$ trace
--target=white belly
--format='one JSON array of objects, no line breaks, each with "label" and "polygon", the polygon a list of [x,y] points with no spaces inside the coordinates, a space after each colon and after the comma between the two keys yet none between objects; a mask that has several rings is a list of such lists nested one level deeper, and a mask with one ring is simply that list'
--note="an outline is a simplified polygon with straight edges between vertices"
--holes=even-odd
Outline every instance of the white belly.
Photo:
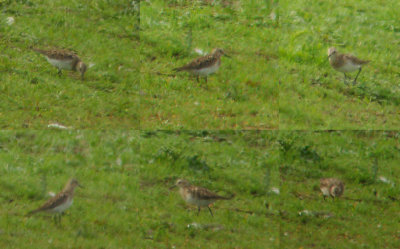
[{"label": "white belly", "polygon": [[64,203],[65,204],[60,205],[57,207],[49,211],[49,212],[54,213],[61,213],[63,212],[71,206],[73,202],[73,199],[69,199],[69,200]]},{"label": "white belly", "polygon": [[46,57],[49,63],[56,67],[60,69],[68,70],[72,70],[72,60],[61,60],[51,59]]},{"label": "white belly", "polygon": [[214,73],[218,70],[220,65],[218,64],[220,63],[215,63],[214,65],[209,67],[198,70],[195,70],[194,73],[199,75],[202,76],[206,76],[210,74]]},{"label": "white belly", "polygon": [[203,200],[195,199],[190,196],[189,197],[186,201],[190,204],[203,207],[206,206],[207,206],[214,202],[213,200]]},{"label": "white belly", "polygon": [[324,196],[329,196],[330,195],[329,190],[327,187],[323,187],[322,189],[321,187],[321,190]]},{"label": "white belly", "polygon": [[358,70],[359,70],[360,66],[361,65],[357,65],[350,62],[346,62],[342,67],[338,68],[338,71],[346,73],[347,72],[352,72]]}]

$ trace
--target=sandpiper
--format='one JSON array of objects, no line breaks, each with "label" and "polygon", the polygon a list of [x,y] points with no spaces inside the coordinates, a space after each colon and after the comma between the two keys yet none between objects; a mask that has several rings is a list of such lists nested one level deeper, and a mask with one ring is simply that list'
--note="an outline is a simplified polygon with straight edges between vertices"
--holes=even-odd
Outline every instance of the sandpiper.
[{"label": "sandpiper", "polygon": [[76,179],[72,178],[67,183],[62,191],[58,193],[58,194],[50,199],[40,207],[34,210],[30,211],[27,215],[31,215],[40,212],[46,212],[57,215],[59,220],[60,221],[62,213],[72,205],[73,201],[73,197],[75,188],[78,186],[82,187]]},{"label": "sandpiper", "polygon": [[44,55],[49,63],[54,66],[58,68],[58,74],[61,75],[61,71],[62,69],[66,70],[79,71],[81,75],[82,81],[87,68],[87,67],[75,53],[65,50],[43,50],[34,48],[33,50],[39,53]]},{"label": "sandpiper", "polygon": [[326,199],[326,196],[330,196],[334,199],[335,197],[339,197],[343,194],[344,190],[344,184],[341,180],[334,178],[324,178],[320,179],[320,189],[323,194],[324,200]]},{"label": "sandpiper", "polygon": [[177,185],[180,189],[179,190],[180,194],[185,201],[190,204],[194,205],[198,207],[198,211],[197,216],[200,212],[202,207],[206,207],[208,208],[211,215],[212,216],[214,215],[213,214],[209,206],[211,204],[218,200],[228,200],[233,199],[234,195],[230,197],[225,197],[218,195],[215,193],[205,188],[191,185],[187,180],[182,179],[178,179],[176,182],[176,187]]},{"label": "sandpiper", "polygon": [[181,67],[173,69],[175,70],[173,71],[186,71],[196,76],[197,81],[199,81],[199,76],[205,77],[206,83],[207,81],[207,76],[210,74],[214,73],[219,69],[221,62],[221,56],[223,55],[229,57],[221,48],[216,48],[214,49],[213,49],[212,53],[202,57],[200,57],[185,65]]},{"label": "sandpiper", "polygon": [[356,84],[356,81],[362,69],[362,65],[369,63],[369,61],[359,59],[356,57],[352,55],[348,54],[341,54],[337,52],[336,48],[332,47],[328,49],[328,55],[329,61],[332,67],[336,70],[343,73],[346,81],[347,77],[346,73],[348,72],[352,72],[358,70],[357,76],[355,78],[352,84]]}]

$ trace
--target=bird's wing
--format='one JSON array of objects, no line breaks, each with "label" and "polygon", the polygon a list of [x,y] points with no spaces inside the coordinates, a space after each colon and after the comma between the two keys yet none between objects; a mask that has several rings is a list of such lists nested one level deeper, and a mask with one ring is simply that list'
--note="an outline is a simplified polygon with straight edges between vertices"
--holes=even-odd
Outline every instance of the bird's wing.
[{"label": "bird's wing", "polygon": [[192,187],[192,193],[196,196],[202,199],[232,199],[230,198],[224,197],[217,194],[213,192],[208,189],[201,187]]},{"label": "bird's wing", "polygon": [[64,50],[49,50],[33,49],[33,50],[46,56],[51,59],[79,59],[79,57],[74,53],[70,51]]},{"label": "bird's wing", "polygon": [[37,209],[30,212],[31,213],[35,213],[37,212],[49,210],[54,208],[67,201],[68,197],[68,196],[65,192],[61,192],[58,194],[50,199],[40,207]]},{"label": "bird's wing", "polygon": [[195,70],[200,69],[209,65],[211,65],[215,63],[217,59],[216,57],[215,57],[211,54],[204,56],[196,59],[186,65],[183,66],[177,69],[181,71],[184,70]]},{"label": "bird's wing", "polygon": [[343,187],[344,187],[344,185],[342,181],[338,179],[333,179],[333,182],[332,183],[338,186]]},{"label": "bird's wing", "polygon": [[347,54],[343,56],[345,57],[345,58],[351,61],[355,64],[356,64],[360,65],[369,63],[371,61],[366,60],[362,60],[352,55]]}]

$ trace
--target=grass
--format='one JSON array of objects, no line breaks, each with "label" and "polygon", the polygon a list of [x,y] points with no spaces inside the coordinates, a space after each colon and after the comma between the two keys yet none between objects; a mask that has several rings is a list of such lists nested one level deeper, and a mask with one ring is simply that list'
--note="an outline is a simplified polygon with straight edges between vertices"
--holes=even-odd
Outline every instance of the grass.
[{"label": "grass", "polygon": [[[398,248],[400,244],[400,230],[396,228],[400,220],[395,214],[399,212],[399,184],[397,176],[400,172],[398,165],[400,144],[399,140],[400,132],[350,131],[334,132],[282,132],[279,139],[281,158],[282,216],[281,227],[280,248]],[[324,201],[319,190],[319,180],[323,177],[336,177],[342,179],[345,183],[345,191],[342,198]],[[387,178],[388,182],[382,182],[381,177]]]},{"label": "grass", "polygon": [[[278,80],[277,59],[278,33],[276,29],[276,17],[272,18],[268,15],[277,9],[276,1],[251,0],[247,1],[202,1],[156,0],[141,2],[141,30],[140,34],[141,44],[141,108],[140,115],[142,129],[278,129]],[[223,57],[220,70],[214,75],[210,76],[208,82],[197,83],[194,78],[185,73],[173,73],[172,69],[185,64],[199,56],[195,49],[208,53],[215,47],[222,47],[232,58]]]},{"label": "grass", "polygon": [[[54,122],[73,128],[125,128],[190,130],[197,129],[219,130],[234,129],[258,130],[273,129],[289,130],[374,129],[386,130],[397,129],[400,124],[398,108],[400,104],[398,80],[400,67],[396,49],[400,35],[397,18],[398,1],[390,0],[384,6],[378,1],[357,1],[349,0],[339,3],[319,1],[297,1],[251,0],[247,1],[229,0],[202,1],[170,0],[141,1],[140,5],[135,1],[56,1],[2,0],[0,4],[0,73],[0,129],[43,128]],[[65,72],[62,77],[57,77],[56,70],[41,56],[32,52],[31,47],[48,48],[64,48],[76,51],[89,66],[85,81],[80,81],[77,73]],[[217,46],[223,48],[232,58],[223,58],[220,70],[209,78],[209,82],[198,82],[186,73],[174,73],[173,68],[180,66],[199,56],[199,51],[207,53]],[[333,70],[327,61],[327,49],[335,45],[340,51],[352,53],[372,62],[362,70],[357,86],[343,84],[342,74]],[[11,16],[16,21],[10,25],[6,22]]]},{"label": "grass", "polygon": [[[399,65],[397,51],[400,27],[396,10],[400,7],[398,1],[344,1],[337,3],[326,1],[300,1],[224,0],[209,1],[163,0],[140,1],[132,1],[0,0],[0,221],[0,248],[325,248],[400,248],[399,214],[399,132],[384,130],[398,129],[400,122],[398,88]],[[77,189],[74,203],[58,226],[45,213],[26,218],[25,213],[35,208],[49,198],[49,192],[58,192],[70,177],[76,177],[86,188]],[[234,200],[216,202],[212,207],[214,218],[205,209],[197,217],[195,207],[187,206],[173,187],[177,178],[186,178],[194,184],[207,187],[224,196],[235,194]],[[220,70],[206,81],[199,82],[185,73],[173,73],[172,69],[199,57],[199,51],[207,52],[221,46],[232,58],[223,57]],[[31,47],[68,49],[76,51],[89,68],[84,82],[76,72],[65,72],[62,76],[41,56],[32,52]],[[372,61],[363,70],[356,86],[343,84],[342,75],[329,66],[326,51],[331,46]],[[342,198],[324,201],[319,190],[320,177],[338,177],[346,183]],[[68,131],[45,130],[53,123],[71,127]],[[380,129],[380,131],[331,131],[340,130]],[[278,128],[281,131],[259,131]]]},{"label": "grass", "polygon": [[[311,129],[315,130],[332,129],[398,129],[400,122],[398,109],[400,104],[399,91],[399,73],[400,66],[397,54],[397,46],[400,35],[399,23],[396,10],[400,7],[399,1],[389,1],[382,5],[380,1],[356,1],[350,0],[338,2],[324,1],[281,1],[279,4],[281,16],[279,56],[281,81],[279,93],[279,109],[280,129],[296,130],[301,129]],[[327,49],[332,46],[337,47],[339,51],[353,54],[361,58],[371,60],[370,64],[365,66],[358,80],[358,84],[354,86],[343,84],[343,74],[335,71],[330,67],[327,57]]]},{"label": "grass", "polygon": [[[230,248],[277,248],[279,241],[278,224],[279,196],[268,192],[266,187],[279,187],[278,154],[275,143],[275,133],[244,132],[177,132],[95,131],[2,131],[0,135],[0,204],[0,248],[133,248]],[[84,187],[76,190],[74,203],[62,219],[61,225],[57,225],[45,213],[25,218],[26,212],[37,207],[47,199],[49,191],[57,192],[61,189],[69,177],[76,177]],[[198,217],[196,208],[186,205],[179,195],[177,189],[171,189],[177,178],[185,178],[198,185],[206,186],[222,195],[237,194],[232,201],[219,201],[212,206],[214,218],[205,209]]]},{"label": "grass", "polygon": [[[39,131],[3,131],[0,135],[0,158],[2,162],[0,181],[0,248],[30,248],[63,247],[66,242],[70,248],[92,248],[101,245],[107,248],[128,248],[133,245],[142,248],[387,248],[397,248],[399,244],[398,218],[399,182],[395,176],[399,174],[399,132],[348,131],[338,132],[215,132],[202,131],[180,132],[122,131],[77,131],[73,132]],[[86,188],[77,190],[74,204],[63,218],[61,225],[56,225],[47,215],[23,216],[26,212],[39,206],[48,196],[49,191],[57,192],[71,175],[78,178]],[[204,209],[198,217],[196,208],[186,205],[173,187],[177,178],[185,178],[198,185],[205,186],[223,195],[237,194],[232,201],[221,201],[212,206],[214,218]],[[333,177],[341,178],[345,183],[345,192],[342,198],[324,201],[319,190],[319,177]],[[279,188],[281,195],[274,194],[272,188]]]},{"label": "grass", "polygon": [[[71,1],[61,0],[57,1],[43,0],[38,1],[22,0],[18,1],[2,0],[0,4],[0,82],[0,129],[15,129],[24,128],[45,129],[49,123],[57,123],[74,128],[139,128],[138,110],[139,102],[137,95],[139,84],[137,75],[139,70],[139,49],[135,49],[139,43],[138,27],[139,23],[139,15],[133,3],[121,0],[113,1],[100,0],[96,1]],[[58,77],[56,68],[52,66],[41,56],[31,51],[32,47],[48,49],[58,48],[74,50],[89,67],[84,81],[80,81],[78,73],[64,72],[63,77]],[[6,24],[8,16],[14,18],[14,23],[10,25]]]}]

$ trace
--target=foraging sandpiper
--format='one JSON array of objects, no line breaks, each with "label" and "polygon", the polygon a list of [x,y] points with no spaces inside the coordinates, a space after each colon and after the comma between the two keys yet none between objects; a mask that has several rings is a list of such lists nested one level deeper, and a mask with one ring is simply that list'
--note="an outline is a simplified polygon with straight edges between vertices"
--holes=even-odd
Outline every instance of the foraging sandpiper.
[{"label": "foraging sandpiper", "polygon": [[61,75],[61,71],[62,69],[66,70],[79,71],[81,75],[81,79],[83,80],[84,79],[84,75],[87,69],[87,67],[75,53],[65,50],[43,50],[34,48],[33,50],[39,53],[44,55],[49,63],[54,66],[58,68],[58,74]]},{"label": "foraging sandpiper", "polygon": [[359,59],[356,57],[352,55],[348,54],[341,54],[333,47],[332,47],[328,49],[328,56],[330,64],[334,69],[340,72],[344,73],[345,81],[347,78],[346,72],[352,72],[358,70],[358,73],[353,82],[353,84],[356,84],[356,81],[362,69],[362,65],[369,63],[369,61]]},{"label": "foraging sandpiper", "polygon": [[62,191],[60,192],[55,196],[50,199],[40,207],[34,210],[30,211],[27,215],[31,215],[36,213],[39,212],[46,212],[58,215],[60,221],[61,217],[61,214],[72,205],[73,201],[74,191],[77,186],[82,187],[76,179],[72,178],[67,183]]},{"label": "foraging sandpiper", "polygon": [[323,194],[324,200],[326,200],[326,196],[330,196],[334,199],[335,197],[339,197],[343,194],[344,190],[344,184],[341,180],[334,178],[324,178],[320,179],[320,189]]},{"label": "foraging sandpiper", "polygon": [[202,57],[200,57],[185,65],[181,67],[173,69],[175,70],[173,71],[186,71],[196,76],[197,81],[199,81],[199,76],[205,77],[206,83],[207,81],[207,76],[210,74],[214,73],[219,69],[221,62],[221,56],[223,55],[229,57],[221,48],[216,48],[214,49],[213,49],[212,53]]},{"label": "foraging sandpiper", "polygon": [[180,194],[185,201],[190,204],[194,205],[198,207],[198,211],[197,215],[200,213],[201,207],[206,207],[208,208],[211,215],[212,216],[214,215],[213,214],[209,206],[211,204],[218,200],[228,200],[233,199],[234,195],[230,197],[224,197],[216,194],[209,190],[205,188],[191,185],[187,180],[182,179],[178,179],[176,182],[176,186],[178,186]]}]

